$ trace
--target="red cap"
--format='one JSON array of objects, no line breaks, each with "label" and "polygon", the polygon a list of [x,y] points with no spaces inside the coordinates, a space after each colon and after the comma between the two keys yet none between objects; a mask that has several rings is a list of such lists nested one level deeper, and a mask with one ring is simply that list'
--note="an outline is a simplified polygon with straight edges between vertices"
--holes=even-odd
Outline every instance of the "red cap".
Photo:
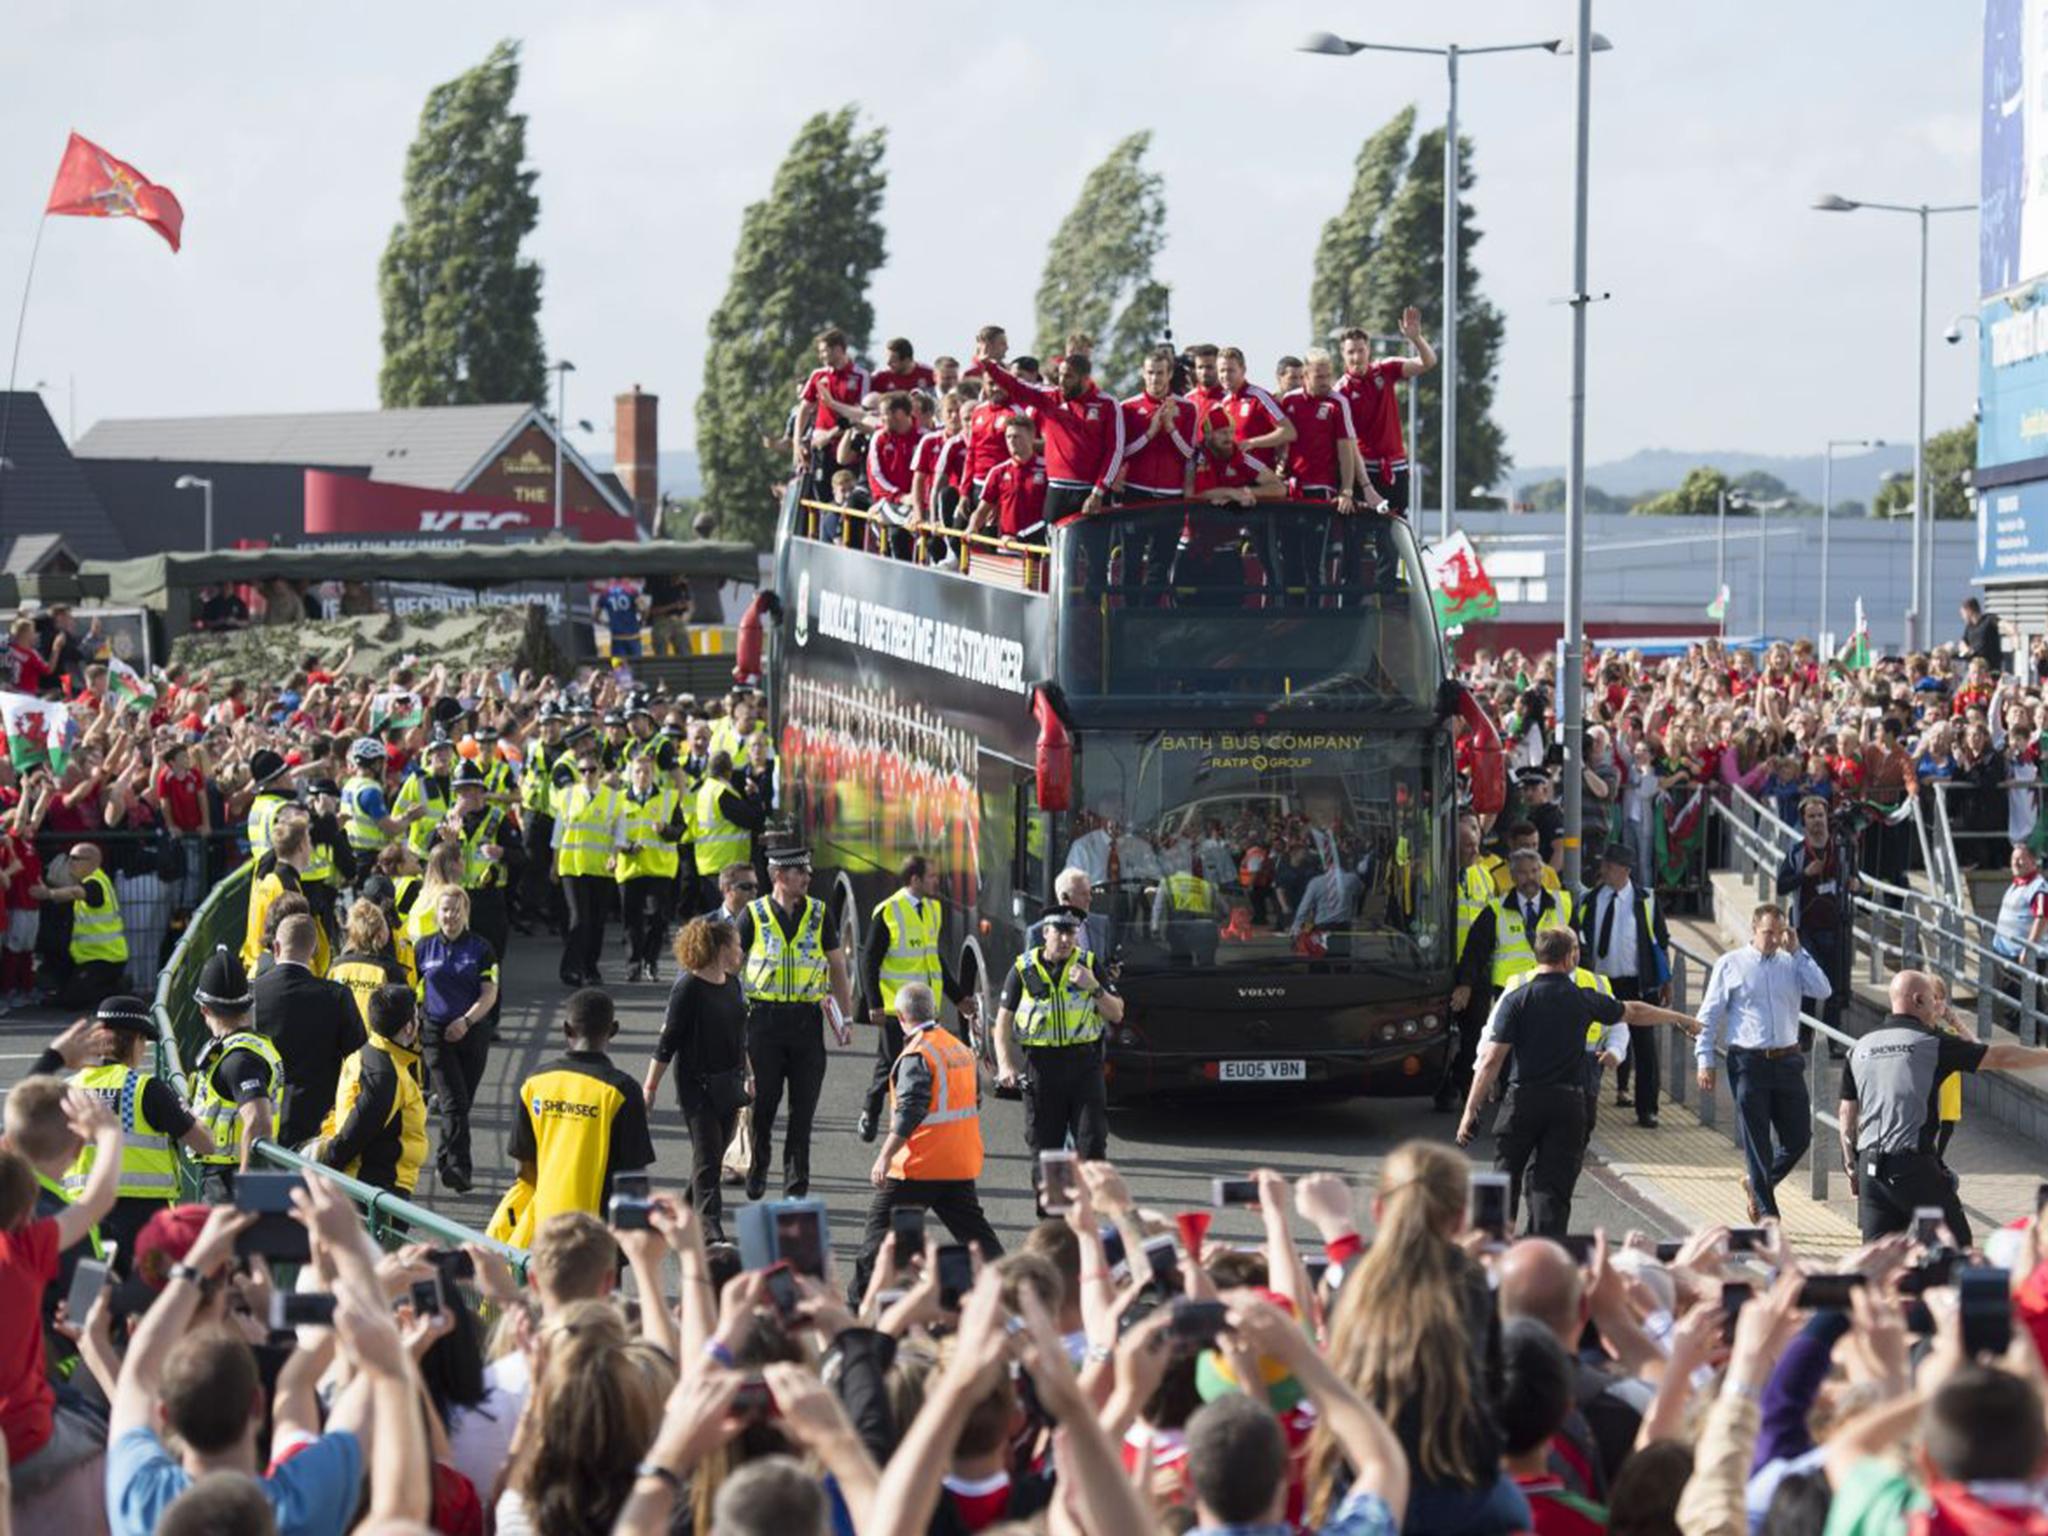
[{"label": "red cap", "polygon": [[185,1204],[162,1210],[151,1216],[136,1238],[132,1265],[134,1274],[153,1289],[160,1290],[168,1284],[170,1267],[183,1261],[198,1238],[209,1216],[210,1207],[198,1204]]}]

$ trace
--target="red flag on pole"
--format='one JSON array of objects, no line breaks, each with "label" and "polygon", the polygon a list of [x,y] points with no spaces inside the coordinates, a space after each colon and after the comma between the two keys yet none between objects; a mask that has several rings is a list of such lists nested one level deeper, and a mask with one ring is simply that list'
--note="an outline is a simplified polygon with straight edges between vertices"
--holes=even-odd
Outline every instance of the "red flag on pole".
[{"label": "red flag on pole", "polygon": [[167,188],[153,183],[131,166],[75,133],[71,134],[46,207],[46,214],[91,217],[134,217],[159,233],[175,252],[179,249],[183,212],[175,195]]}]

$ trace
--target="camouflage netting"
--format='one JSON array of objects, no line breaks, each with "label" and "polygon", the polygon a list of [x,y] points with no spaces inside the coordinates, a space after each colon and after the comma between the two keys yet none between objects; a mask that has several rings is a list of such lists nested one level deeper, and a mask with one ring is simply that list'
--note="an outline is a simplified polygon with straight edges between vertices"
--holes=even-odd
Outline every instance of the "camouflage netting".
[{"label": "camouflage netting", "polygon": [[444,664],[452,674],[474,669],[561,671],[567,664],[549,637],[544,609],[534,606],[491,606],[459,611],[398,616],[387,614],[256,627],[233,633],[196,633],[179,637],[172,647],[172,660],[196,669],[210,669],[218,678],[241,679],[253,687],[274,685],[293,673],[310,653],[334,662],[353,641],[354,652],[345,669],[346,675],[382,677],[409,655],[416,655],[422,665]]}]

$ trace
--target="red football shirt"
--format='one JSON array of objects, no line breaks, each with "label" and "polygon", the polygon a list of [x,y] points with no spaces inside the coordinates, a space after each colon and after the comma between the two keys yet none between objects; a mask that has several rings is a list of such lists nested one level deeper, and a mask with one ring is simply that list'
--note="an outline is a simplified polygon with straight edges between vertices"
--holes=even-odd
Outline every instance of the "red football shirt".
[{"label": "red football shirt", "polygon": [[1084,487],[1105,492],[1122,461],[1125,446],[1123,416],[1118,404],[1091,382],[1079,396],[1069,399],[1060,388],[1031,386],[1000,365],[991,361],[984,364],[986,375],[1003,388],[1013,401],[1026,406],[1042,437],[1049,483],[1068,488]]},{"label": "red football shirt", "polygon": [[964,459],[965,441],[963,436],[948,437],[940,428],[925,433],[918,441],[912,462],[912,474],[926,476],[926,484],[917,509],[922,512],[930,509],[933,490],[941,486],[958,486],[961,465]]},{"label": "red football shirt", "polygon": [[1269,467],[1264,461],[1234,445],[1228,456],[1219,456],[1205,444],[1197,453],[1194,495],[1198,498],[1214,490],[1226,488],[1255,489],[1260,477]]},{"label": "red football shirt", "polygon": [[1223,411],[1227,415],[1224,405],[1228,393],[1219,385],[1212,390],[1197,383],[1185,397],[1194,407],[1197,417],[1198,430],[1206,432],[1212,413]]},{"label": "red football shirt", "polygon": [[197,832],[202,823],[204,795],[203,779],[196,769],[188,769],[185,773],[175,775],[165,768],[159,768],[155,777],[156,793],[167,814],[166,819],[175,830]]},{"label": "red football shirt", "polygon": [[[1183,490],[1185,466],[1195,451],[1195,407],[1185,400],[1173,397],[1161,403],[1142,391],[1121,402],[1125,447],[1122,468],[1129,488],[1175,495]],[[1157,435],[1148,439],[1146,434],[1155,413],[1161,409],[1170,411],[1168,423]]]},{"label": "red football shirt", "polygon": [[58,1273],[57,1222],[47,1217],[0,1234],[0,1427],[10,1464],[18,1465],[45,1445],[51,1436],[54,1396],[45,1374],[41,1303],[45,1289]]},{"label": "red football shirt", "polygon": [[982,502],[998,507],[1000,533],[1012,538],[1035,539],[1043,534],[1045,526],[1044,506],[1048,481],[1044,459],[1034,453],[1030,460],[1007,459],[990,472],[982,488]]},{"label": "red football shirt", "polygon": [[850,362],[837,370],[820,367],[812,371],[803,388],[801,400],[813,406],[812,430],[826,431],[836,429],[842,421],[823,404],[823,398],[828,395],[844,404],[855,406],[869,393],[868,374],[857,365]]},{"label": "red football shirt", "polygon": [[1344,441],[1357,441],[1348,403],[1337,392],[1317,397],[1300,388],[1288,393],[1280,403],[1283,412],[1296,429],[1296,439],[1287,446],[1287,474],[1298,489],[1316,489],[1334,492],[1343,484],[1341,446]]},{"label": "red football shirt", "polygon": [[875,394],[886,394],[895,391],[909,392],[919,390],[932,390],[935,385],[935,375],[932,369],[920,363],[914,363],[909,372],[899,373],[886,368],[877,372],[872,376],[871,389]]},{"label": "red football shirt", "polygon": [[910,495],[914,459],[920,438],[914,429],[903,433],[879,431],[871,436],[866,464],[867,480],[871,496],[877,501],[902,501]]},{"label": "red football shirt", "polygon": [[1335,385],[1350,406],[1358,446],[1369,470],[1383,476],[1407,464],[1400,419],[1400,384],[1406,373],[1403,359],[1389,358],[1372,362],[1364,375],[1345,371]]},{"label": "red football shirt", "polygon": [[1222,397],[1223,407],[1231,419],[1238,441],[1242,442],[1265,435],[1277,429],[1284,417],[1280,403],[1263,387],[1249,381]]},{"label": "red football shirt", "polygon": [[968,424],[964,475],[966,483],[979,488],[993,469],[1008,459],[1009,451],[1004,440],[1004,430],[1012,416],[1018,414],[1020,408],[1009,401],[980,403],[971,413]]}]

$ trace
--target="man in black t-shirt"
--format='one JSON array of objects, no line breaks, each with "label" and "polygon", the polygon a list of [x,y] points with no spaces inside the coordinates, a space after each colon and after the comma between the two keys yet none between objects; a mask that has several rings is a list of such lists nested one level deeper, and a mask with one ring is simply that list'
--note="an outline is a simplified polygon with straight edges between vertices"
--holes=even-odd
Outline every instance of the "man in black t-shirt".
[{"label": "man in black t-shirt", "polygon": [[1843,1164],[1858,1200],[1859,1222],[1865,1240],[1910,1228],[1915,1208],[1941,1206],[1956,1247],[1970,1247],[1971,1231],[1955,1185],[1940,1162],[1936,1146],[1939,1084],[1949,1073],[2048,1067],[2048,1048],[1972,1041],[1938,1031],[1943,1005],[1935,980],[1921,971],[1898,972],[1889,986],[1890,1015],[1858,1040],[1843,1065],[1838,1113]]}]

